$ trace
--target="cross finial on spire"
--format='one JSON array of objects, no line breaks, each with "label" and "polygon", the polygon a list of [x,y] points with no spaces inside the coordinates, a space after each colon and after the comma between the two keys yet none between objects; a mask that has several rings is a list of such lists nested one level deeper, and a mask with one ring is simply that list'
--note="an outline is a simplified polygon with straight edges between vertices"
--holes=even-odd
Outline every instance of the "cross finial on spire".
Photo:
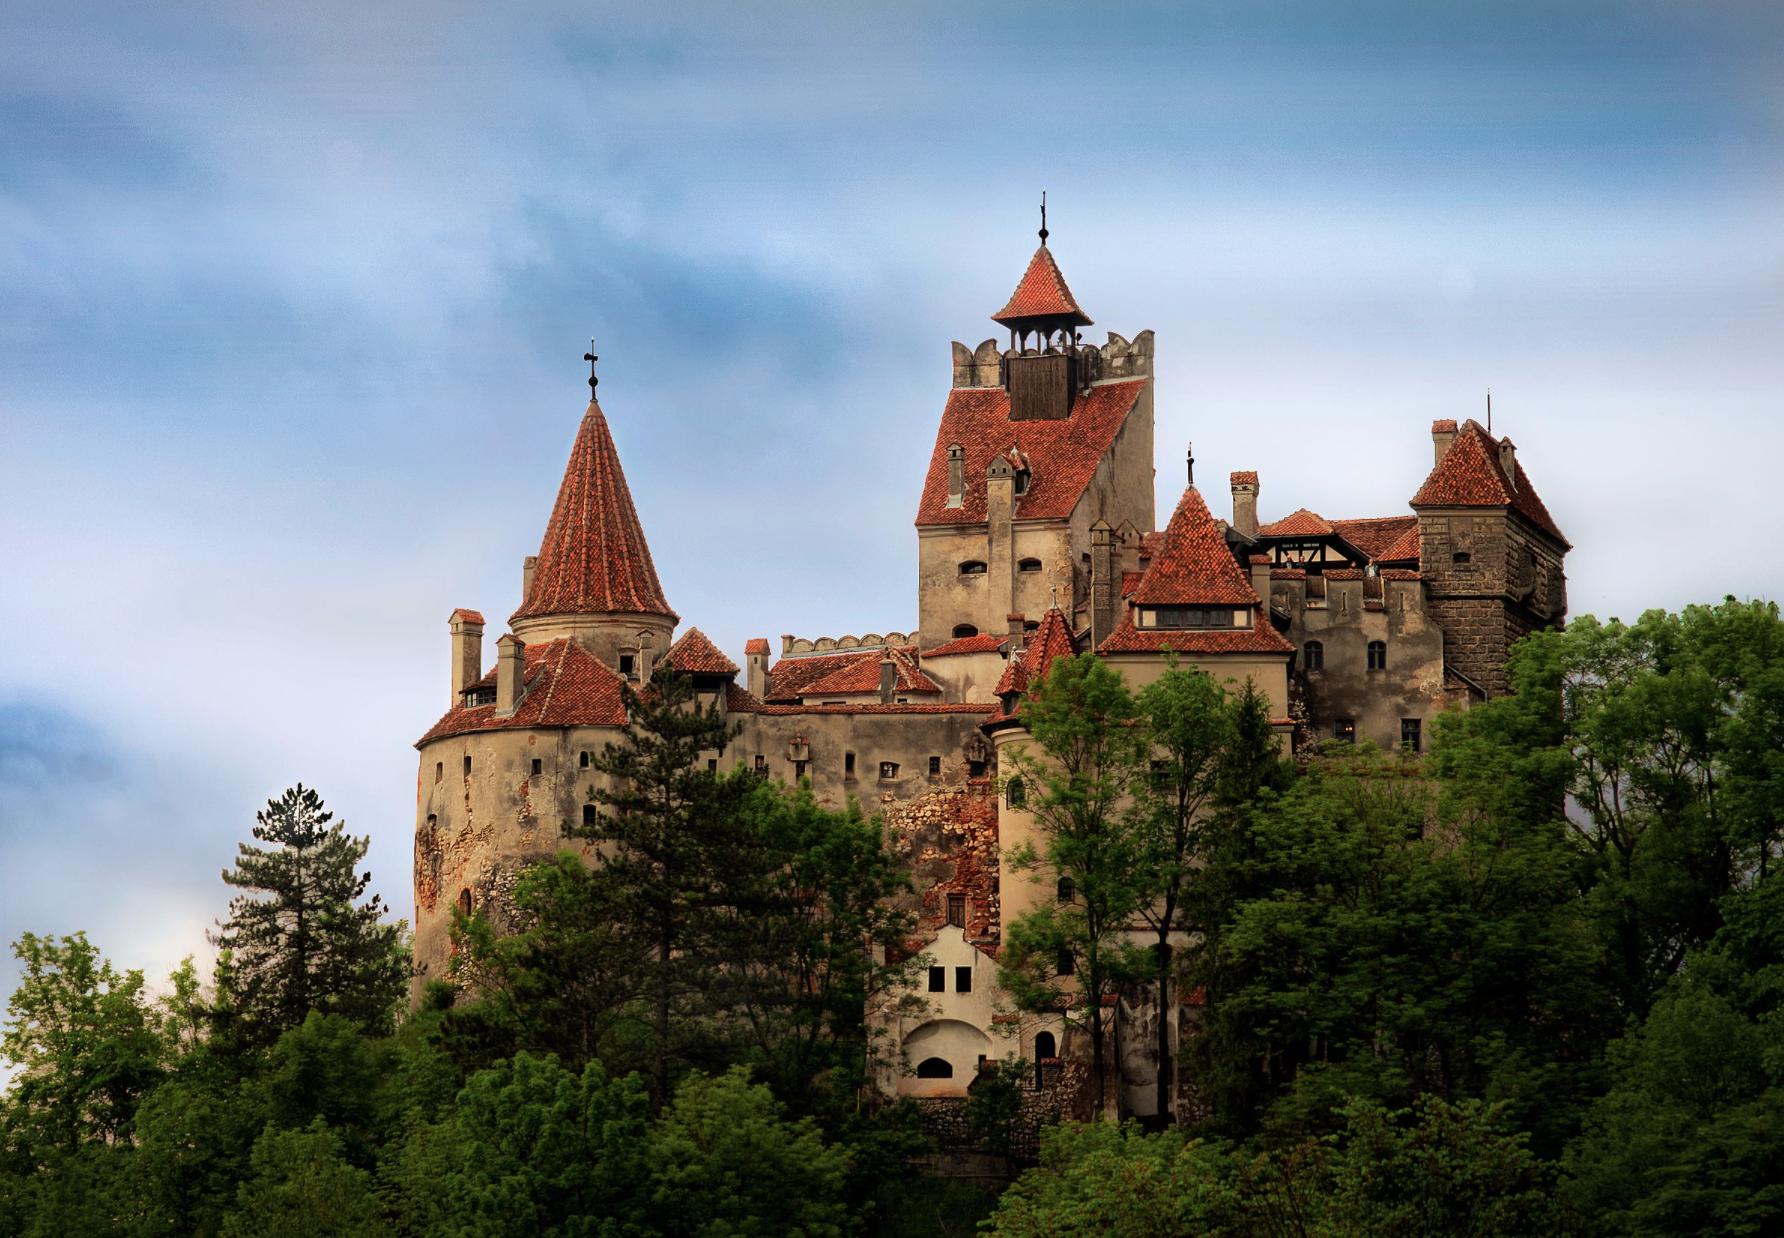
[{"label": "cross finial on spire", "polygon": [[1046,223],[1046,191],[1043,189],[1040,204],[1041,224],[1038,235],[1042,245],[1046,245],[1049,233]]},{"label": "cross finial on spire", "polygon": [[591,399],[593,397],[598,381],[595,371],[595,364],[598,360],[598,356],[594,353],[595,341],[591,336],[589,351],[585,353],[583,359],[590,363],[590,372],[588,380],[588,384],[591,390]]}]

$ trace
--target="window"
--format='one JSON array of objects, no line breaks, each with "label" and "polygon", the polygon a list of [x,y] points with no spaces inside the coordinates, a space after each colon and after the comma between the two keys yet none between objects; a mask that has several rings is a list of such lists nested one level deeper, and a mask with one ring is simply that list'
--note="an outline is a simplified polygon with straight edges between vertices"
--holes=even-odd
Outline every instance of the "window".
[{"label": "window", "polygon": [[966,920],[966,899],[964,894],[949,893],[946,897],[946,921],[948,925],[964,928]]},{"label": "window", "polygon": [[472,757],[466,754],[463,758],[463,775],[468,777],[472,770]]},{"label": "window", "polygon": [[1412,753],[1417,753],[1421,751],[1421,720],[1417,718],[1402,718],[1401,723],[1401,743],[1404,749]]},{"label": "window", "polygon": [[929,966],[928,971],[928,991],[934,993],[945,992],[946,969],[942,966]]},{"label": "window", "polygon": [[766,774],[766,762],[764,754],[755,754],[754,761],[754,770],[759,774]]},{"label": "window", "polygon": [[581,814],[584,827],[594,827],[597,823],[597,810],[595,804],[583,804]]},{"label": "window", "polygon": [[917,1066],[916,1073],[918,1078],[939,1079],[949,1079],[953,1077],[953,1069],[951,1063],[942,1058],[933,1057],[922,1060]]},{"label": "window", "polygon": [[971,966],[956,966],[955,971],[955,992],[960,993],[971,993],[973,986],[973,970]]},{"label": "window", "polygon": [[935,777],[941,775],[941,758],[937,755],[933,755],[928,758],[928,772],[930,777]]},{"label": "window", "polygon": [[1323,668],[1323,643],[1316,640],[1310,640],[1303,645],[1303,666],[1306,671],[1319,670]]},{"label": "window", "polygon": [[879,765],[879,777],[883,780],[895,779],[898,775],[899,767],[898,762],[882,761]]},{"label": "window", "polygon": [[1014,475],[1014,495],[1019,496],[1025,495],[1029,488],[1032,474],[1027,470],[1018,470]]},{"label": "window", "polygon": [[538,776],[542,774],[542,759],[534,757],[531,761],[530,771],[532,776]]},{"label": "window", "polygon": [[718,758],[708,758],[707,768],[709,772],[716,772],[718,768]]},{"label": "window", "polygon": [[1345,742],[1354,742],[1356,738],[1355,719],[1342,718],[1335,721],[1334,735],[1336,739]]},{"label": "window", "polygon": [[1058,902],[1065,903],[1073,902],[1075,898],[1075,883],[1072,877],[1063,876],[1058,879],[1056,889],[1056,898]]},{"label": "window", "polygon": [[1075,957],[1069,949],[1060,948],[1056,956],[1056,974],[1060,976],[1067,976],[1075,974]]},{"label": "window", "polygon": [[627,679],[635,679],[635,655],[627,653],[621,653],[618,659],[618,667],[620,675]]},{"label": "window", "polygon": [[579,767],[587,769],[591,763],[590,754],[587,750],[579,753]]},{"label": "window", "polygon": [[467,888],[462,888],[458,898],[458,908],[463,915],[470,916],[473,904],[471,891]]},{"label": "window", "polygon": [[1452,562],[1459,565],[1464,564],[1469,564],[1471,561],[1471,554],[1467,551],[1457,551],[1452,554]]},{"label": "window", "polygon": [[967,624],[954,625],[952,632],[953,638],[960,639],[973,637],[978,635],[978,630],[975,625]]},{"label": "window", "polygon": [[984,575],[987,570],[987,564],[982,561],[971,560],[961,562],[958,567],[959,575]]},{"label": "window", "polygon": [[1023,573],[1039,573],[1042,569],[1042,562],[1037,558],[1025,558],[1018,561],[1018,572]]},{"label": "window", "polygon": [[986,770],[986,762],[981,759],[969,759],[968,764],[968,769],[969,777],[974,778],[980,778],[985,776]]},{"label": "window", "polygon": [[851,751],[845,752],[844,771],[846,777],[854,777],[856,770],[856,754]]},{"label": "window", "polygon": [[1367,669],[1372,670],[1385,670],[1387,661],[1387,648],[1384,641],[1370,641],[1367,646]]},{"label": "window", "polygon": [[426,820],[427,830],[434,831],[437,827],[438,817],[434,814],[429,814]]},{"label": "window", "polygon": [[1214,608],[1182,606],[1162,606],[1141,609],[1141,626],[1169,629],[1204,628],[1230,628],[1234,626],[1234,610],[1230,607]]},{"label": "window", "polygon": [[1012,778],[1006,788],[1007,805],[1012,808],[1019,808],[1025,806],[1025,788],[1021,778]]},{"label": "window", "polygon": [[492,685],[487,686],[475,686],[465,690],[464,701],[466,708],[487,705],[495,703],[496,695],[496,688]]},{"label": "window", "polygon": [[1034,1056],[1037,1062],[1058,1057],[1056,1037],[1050,1031],[1042,1031],[1037,1034],[1034,1040]]},{"label": "window", "polygon": [[437,762],[435,772],[435,781],[437,783],[443,780],[443,762]]},{"label": "window", "polygon": [[799,760],[794,762],[795,781],[804,779],[806,775],[807,761]]}]

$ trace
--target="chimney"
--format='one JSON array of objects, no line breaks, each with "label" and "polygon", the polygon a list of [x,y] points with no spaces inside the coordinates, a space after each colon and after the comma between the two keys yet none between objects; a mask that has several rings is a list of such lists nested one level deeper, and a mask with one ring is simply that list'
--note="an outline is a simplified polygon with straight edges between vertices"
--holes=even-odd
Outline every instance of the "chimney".
[{"label": "chimney", "polygon": [[636,664],[639,684],[649,684],[652,675],[654,652],[652,648],[652,636],[647,630],[638,633],[638,648]]},{"label": "chimney", "polygon": [[453,611],[449,621],[451,637],[451,704],[456,706],[462,703],[462,693],[481,678],[481,653],[485,619],[478,611],[461,608]]},{"label": "chimney", "polygon": [[1119,595],[1118,582],[1115,576],[1117,560],[1114,531],[1105,520],[1100,519],[1090,527],[1091,563],[1090,599],[1091,603],[1091,648],[1095,649],[1113,631]]},{"label": "chimney", "polygon": [[1515,443],[1507,436],[1499,441],[1499,461],[1509,489],[1515,492],[1517,488],[1517,468]]},{"label": "chimney", "polygon": [[765,700],[768,692],[768,679],[767,672],[769,663],[770,647],[766,638],[752,638],[746,644],[746,690],[759,699]]},{"label": "chimney", "polygon": [[882,704],[890,704],[894,702],[897,677],[897,667],[889,653],[883,653],[879,664],[880,676],[880,700]]},{"label": "chimney", "polygon": [[523,564],[523,583],[522,600],[523,606],[530,596],[531,589],[538,561],[538,555],[530,555],[525,557]]},{"label": "chimney", "polygon": [[1433,422],[1431,431],[1434,445],[1434,467],[1442,463],[1454,442],[1457,432],[1457,423],[1452,419],[1441,419]]},{"label": "chimney", "polygon": [[507,633],[498,641],[496,717],[508,717],[514,714],[522,695],[524,674],[524,643],[512,633]]},{"label": "chimney", "polygon": [[1026,619],[1023,613],[1012,612],[1007,617],[1007,630],[1008,638],[1007,653],[1013,658],[1020,655],[1025,645],[1026,633]]},{"label": "chimney", "polygon": [[960,508],[964,503],[964,448],[956,442],[948,447],[948,493],[947,508]]},{"label": "chimney", "polygon": [[1250,583],[1260,599],[1263,609],[1260,615],[1260,622],[1268,622],[1268,610],[1271,600],[1271,563],[1270,556],[1263,554],[1252,554],[1249,559]]},{"label": "chimney", "polygon": [[1257,471],[1234,471],[1230,476],[1233,515],[1232,524],[1236,529],[1250,537],[1256,537],[1258,533],[1257,502],[1260,487]]}]

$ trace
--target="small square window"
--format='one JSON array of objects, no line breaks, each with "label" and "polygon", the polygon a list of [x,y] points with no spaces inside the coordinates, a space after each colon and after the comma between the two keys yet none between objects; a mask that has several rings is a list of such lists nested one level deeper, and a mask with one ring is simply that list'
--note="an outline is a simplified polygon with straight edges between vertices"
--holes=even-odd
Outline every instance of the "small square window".
[{"label": "small square window", "polygon": [[635,675],[635,656],[631,654],[620,654],[618,660],[618,667],[620,675],[627,679],[633,679]]},{"label": "small square window", "polygon": [[1334,730],[1334,737],[1338,740],[1345,742],[1354,742],[1356,738],[1355,720],[1346,718],[1336,720]]},{"label": "small square window", "polygon": [[879,777],[883,780],[889,780],[897,778],[899,771],[899,763],[883,760],[879,765]]},{"label": "small square window", "polygon": [[964,928],[966,920],[966,899],[964,894],[951,894],[946,895],[946,919],[947,925]]},{"label": "small square window", "polygon": [[942,966],[931,966],[928,970],[928,991],[934,993],[945,992],[946,969]]},{"label": "small square window", "polygon": [[931,777],[939,776],[941,772],[941,758],[938,756],[930,756],[928,759],[928,772]]},{"label": "small square window", "polygon": [[541,758],[533,758],[531,761],[531,775],[538,776],[542,774],[543,770],[543,763]]},{"label": "small square window", "polygon": [[718,758],[708,758],[707,768],[709,772],[716,772],[718,768]]},{"label": "small square window", "polygon": [[968,769],[969,777],[976,778],[980,778],[985,776],[987,766],[985,761],[981,760],[968,760]]},{"label": "small square window", "polygon": [[757,753],[754,758],[754,770],[758,773],[765,774],[767,769],[765,755]]},{"label": "small square window", "polygon": [[971,966],[956,966],[955,971],[955,992],[960,993],[971,993],[973,986],[973,970]]}]

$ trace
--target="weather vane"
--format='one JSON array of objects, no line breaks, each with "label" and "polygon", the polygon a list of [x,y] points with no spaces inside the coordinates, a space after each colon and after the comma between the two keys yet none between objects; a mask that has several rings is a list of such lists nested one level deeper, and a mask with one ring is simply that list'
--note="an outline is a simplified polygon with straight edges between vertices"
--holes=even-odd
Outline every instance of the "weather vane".
[{"label": "weather vane", "polygon": [[598,379],[595,372],[595,364],[598,360],[598,356],[594,353],[595,341],[591,336],[589,351],[585,353],[583,359],[590,363],[590,371],[588,382],[592,396],[598,383]]},{"label": "weather vane", "polygon": [[1043,190],[1040,203],[1041,225],[1038,235],[1043,246],[1047,243],[1049,233],[1046,223],[1046,191]]}]

